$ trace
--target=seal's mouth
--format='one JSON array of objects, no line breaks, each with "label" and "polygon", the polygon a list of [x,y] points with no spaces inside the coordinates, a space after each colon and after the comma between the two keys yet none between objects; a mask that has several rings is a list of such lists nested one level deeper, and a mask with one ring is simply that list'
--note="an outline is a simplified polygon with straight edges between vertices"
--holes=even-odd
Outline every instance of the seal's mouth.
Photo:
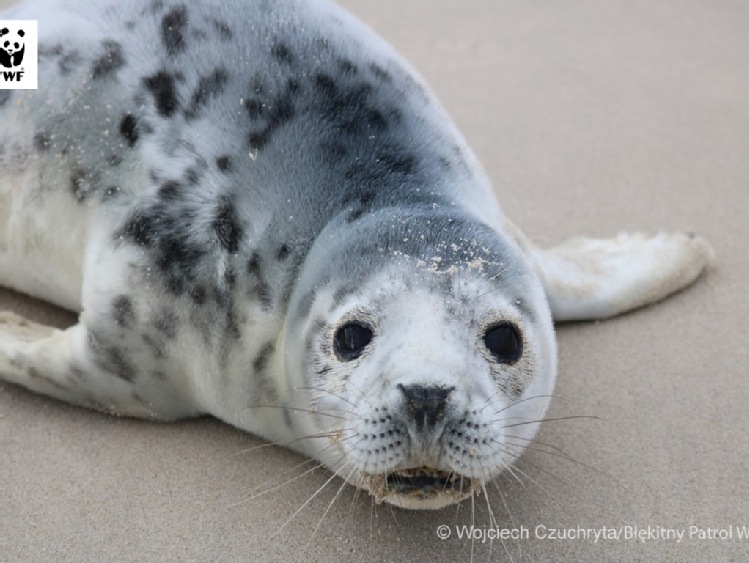
[{"label": "seal's mouth", "polygon": [[371,474],[361,473],[359,484],[371,494],[377,503],[386,502],[406,509],[437,509],[462,501],[481,489],[482,480],[465,476],[455,472],[423,466],[413,468],[399,469],[389,473]]},{"label": "seal's mouth", "polygon": [[418,467],[392,472],[385,477],[388,490],[394,493],[422,499],[434,497],[443,494],[456,494],[460,496],[471,492],[473,483],[471,478],[463,476],[454,472],[442,471],[426,467]]}]

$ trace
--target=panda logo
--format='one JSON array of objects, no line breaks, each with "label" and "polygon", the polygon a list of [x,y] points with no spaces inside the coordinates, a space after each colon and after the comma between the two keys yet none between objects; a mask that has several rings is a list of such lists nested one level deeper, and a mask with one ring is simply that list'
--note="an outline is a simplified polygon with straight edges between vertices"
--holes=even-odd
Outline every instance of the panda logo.
[{"label": "panda logo", "polygon": [[22,64],[25,50],[25,44],[24,40],[25,32],[19,29],[17,33],[11,32],[6,26],[0,30],[0,65],[7,68],[17,67]]}]

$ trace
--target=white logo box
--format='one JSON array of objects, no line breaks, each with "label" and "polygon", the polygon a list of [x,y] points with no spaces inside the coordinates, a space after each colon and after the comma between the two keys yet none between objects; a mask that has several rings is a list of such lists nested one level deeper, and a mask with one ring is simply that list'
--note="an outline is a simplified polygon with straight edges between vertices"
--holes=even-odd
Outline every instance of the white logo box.
[{"label": "white logo box", "polygon": [[0,89],[37,89],[38,65],[38,28],[36,20],[0,20],[0,32],[7,30],[4,34],[0,35]]}]

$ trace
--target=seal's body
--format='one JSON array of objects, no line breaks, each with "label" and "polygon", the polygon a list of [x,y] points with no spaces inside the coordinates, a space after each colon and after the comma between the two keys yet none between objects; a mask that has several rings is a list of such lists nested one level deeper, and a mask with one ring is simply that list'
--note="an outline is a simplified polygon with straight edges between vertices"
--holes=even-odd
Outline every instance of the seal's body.
[{"label": "seal's body", "polygon": [[0,374],[4,379],[64,400],[118,414],[171,419],[207,413],[317,458],[349,482],[366,488],[378,499],[413,508],[439,507],[464,498],[514,462],[534,435],[555,383],[556,357],[552,319],[601,318],[656,300],[692,282],[712,257],[706,242],[686,235],[622,236],[608,241],[580,239],[551,250],[537,250],[501,214],[488,181],[464,141],[422,81],[384,42],[339,8],[322,1],[204,1],[120,0],[89,5],[73,2],[30,2],[6,12],[2,19],[39,19],[39,91],[5,91],[0,96],[2,168],[0,187],[0,283],[80,312],[79,324],[60,332],[5,313],[0,323]]}]

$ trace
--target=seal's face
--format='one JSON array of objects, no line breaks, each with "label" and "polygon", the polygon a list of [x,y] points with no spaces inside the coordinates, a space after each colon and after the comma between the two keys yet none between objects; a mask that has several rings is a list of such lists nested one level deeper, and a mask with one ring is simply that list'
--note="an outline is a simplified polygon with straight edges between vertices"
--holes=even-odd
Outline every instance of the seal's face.
[{"label": "seal's face", "polygon": [[437,508],[465,499],[514,462],[532,438],[545,411],[555,378],[555,347],[549,314],[541,289],[517,255],[499,257],[496,251],[478,247],[473,241],[468,248],[455,243],[441,246],[441,251],[413,257],[396,250],[387,266],[345,288],[335,283],[317,292],[308,316],[301,359],[304,386],[321,414],[318,428],[331,440],[319,456],[346,480],[369,491],[377,499],[408,508]]}]

